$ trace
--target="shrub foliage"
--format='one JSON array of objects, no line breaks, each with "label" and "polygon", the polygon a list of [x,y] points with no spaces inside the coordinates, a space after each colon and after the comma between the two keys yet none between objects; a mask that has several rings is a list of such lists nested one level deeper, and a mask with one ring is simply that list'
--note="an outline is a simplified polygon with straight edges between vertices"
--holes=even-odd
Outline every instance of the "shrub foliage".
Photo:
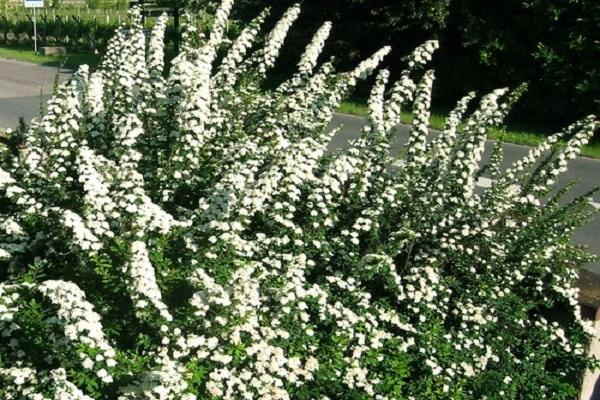
[{"label": "shrub foliage", "polygon": [[[415,50],[398,82],[388,83],[388,70],[379,71],[369,100],[370,114],[359,138],[332,152],[327,145],[338,130],[328,127],[335,109],[360,79],[372,73],[390,48],[384,48],[349,72],[334,72],[331,62],[317,63],[331,24],[325,24],[314,36],[298,64],[298,72],[271,92],[261,87],[300,8],[292,6],[259,45],[255,44],[268,11],[261,14],[231,42],[223,37],[233,0],[225,0],[217,11],[210,35],[198,34],[191,24],[185,30],[181,51],[165,73],[163,39],[167,18],[158,20],[147,47],[137,10],[130,30],[119,30],[110,42],[101,69],[91,73],[85,66],[57,89],[43,118],[11,136],[12,148],[0,153],[0,396],[4,399],[367,399],[505,399],[574,398],[583,368],[595,363],[585,355],[592,328],[580,318],[575,282],[578,265],[590,258],[570,243],[570,234],[591,213],[586,195],[564,206],[558,200],[566,190],[554,190],[556,179],[598,126],[593,116],[572,125],[505,170],[501,170],[502,148],[498,146],[485,168],[480,167],[488,127],[499,124],[523,90],[500,89],[482,97],[478,107],[470,111],[471,93],[457,104],[442,135],[429,139],[427,126],[434,73],[424,69],[438,45],[429,41]],[[398,156],[389,154],[401,108],[411,104],[416,117],[407,142]],[[475,184],[483,173],[494,181],[482,191]],[[552,310],[558,306],[568,311],[558,320]],[[456,131],[462,120],[465,134]]]}]

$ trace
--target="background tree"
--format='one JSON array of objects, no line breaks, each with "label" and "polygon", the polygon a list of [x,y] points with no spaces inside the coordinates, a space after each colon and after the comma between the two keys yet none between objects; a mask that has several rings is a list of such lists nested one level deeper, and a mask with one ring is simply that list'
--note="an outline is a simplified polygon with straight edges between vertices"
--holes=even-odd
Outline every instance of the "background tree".
[{"label": "background tree", "polygon": [[[282,76],[290,72],[302,50],[302,44],[326,19],[333,22],[333,31],[324,52],[324,59],[336,54],[336,64],[341,68],[348,68],[383,45],[392,45],[393,53],[386,63],[393,73],[400,70],[403,55],[423,41],[432,38],[440,40],[441,50],[434,61],[439,88],[434,101],[434,108],[448,109],[467,89],[483,92],[499,85],[515,87],[522,82],[529,82],[529,90],[516,107],[510,122],[555,129],[569,121],[598,111],[600,95],[600,71],[597,61],[600,57],[600,8],[595,0],[510,0],[481,2],[474,0],[414,0],[401,2],[389,0],[331,0],[325,8],[322,1],[306,0],[302,2],[303,12],[297,24],[301,27],[288,38],[288,46],[277,67]],[[242,0],[234,17],[245,21],[250,20],[268,5],[277,16],[295,0]],[[210,2],[206,0],[187,0],[196,8],[206,7]],[[367,97],[366,86],[358,94]]]},{"label": "background tree", "polygon": [[600,69],[597,61],[600,57],[600,35],[598,29],[600,22],[600,8],[595,0],[566,0],[562,1],[520,0],[493,1],[484,3],[471,0],[454,0],[451,4],[447,25],[442,36],[442,60],[447,61],[441,67],[445,74],[440,74],[441,83],[449,89],[450,97],[458,96],[465,88],[456,86],[457,78],[463,82],[465,73],[475,89],[483,89],[499,84],[513,85],[525,81],[531,82],[529,91],[515,110],[515,116],[524,121],[532,123],[546,123],[555,126],[570,118],[598,111],[600,95]]}]

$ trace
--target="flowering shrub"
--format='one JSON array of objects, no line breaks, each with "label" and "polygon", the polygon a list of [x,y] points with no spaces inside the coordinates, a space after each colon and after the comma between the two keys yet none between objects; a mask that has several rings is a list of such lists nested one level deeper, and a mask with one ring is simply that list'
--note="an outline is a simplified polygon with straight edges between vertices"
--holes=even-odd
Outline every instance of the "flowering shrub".
[{"label": "flowering shrub", "polygon": [[[164,17],[156,24],[147,48],[136,11],[131,29],[116,32],[100,69],[92,74],[85,66],[57,90],[44,117],[18,136],[15,148],[0,155],[0,397],[4,399],[402,399],[563,399],[576,397],[582,369],[595,363],[585,355],[592,328],[580,318],[575,282],[578,265],[590,258],[569,242],[570,234],[591,213],[586,195],[563,207],[557,201],[566,190],[552,191],[557,177],[599,125],[592,117],[570,126],[502,173],[500,145],[484,169],[479,168],[487,129],[500,123],[521,91],[497,90],[483,97],[477,109],[466,116],[473,93],[463,98],[450,115],[444,133],[428,141],[429,110],[434,72],[421,72],[438,46],[433,40],[416,49],[397,83],[388,84],[389,71],[379,71],[369,102],[370,114],[361,136],[333,153],[326,148],[335,132],[327,127],[337,106],[358,81],[374,71],[389,49],[384,48],[349,72],[335,73],[331,62],[316,62],[331,27],[327,23],[316,34],[299,61],[297,73],[270,93],[260,87],[300,9],[293,6],[266,36],[263,47],[254,44],[268,12],[261,13],[233,42],[223,36],[233,0],[224,0],[216,14],[210,36],[199,35],[191,25],[185,29],[182,49],[165,75],[163,60]],[[415,117],[408,143],[397,157],[389,154],[401,107],[411,103]],[[475,184],[484,171],[494,180],[490,188],[478,190]],[[551,311],[560,306],[569,312],[558,321]],[[456,133],[462,120],[464,134]]]}]

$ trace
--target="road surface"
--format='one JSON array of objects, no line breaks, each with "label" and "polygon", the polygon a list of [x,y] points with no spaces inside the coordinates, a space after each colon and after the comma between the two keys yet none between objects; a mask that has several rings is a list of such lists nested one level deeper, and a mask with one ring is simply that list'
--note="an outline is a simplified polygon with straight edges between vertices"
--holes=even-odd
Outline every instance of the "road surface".
[{"label": "road surface", "polygon": [[[19,117],[23,117],[27,122],[39,115],[40,95],[45,102],[50,96],[58,70],[56,67],[46,67],[17,61],[0,59],[0,128],[13,128],[17,125]],[[67,75],[62,73],[59,78],[64,79]]]},{"label": "road surface", "polygon": [[[16,126],[19,117],[23,116],[27,121],[39,115],[40,93],[42,89],[44,99],[48,99],[57,72],[56,68],[46,67],[9,60],[0,59],[0,128],[11,128]],[[589,190],[600,184],[600,161],[582,157],[571,162],[568,171],[560,177],[559,184],[565,184],[573,180],[579,180],[568,198],[572,198]],[[600,262],[584,266],[580,279],[580,286],[583,290],[583,301],[591,305],[600,306]],[[341,114],[337,114],[332,122],[332,126],[343,125],[343,129],[333,140],[330,147],[334,148],[342,146],[349,140],[358,136],[360,130],[365,122],[364,118]],[[600,255],[600,216],[596,218],[577,232],[574,239],[576,243],[587,246],[593,253]],[[522,157],[527,153],[529,147],[511,144],[504,144],[505,167]],[[398,142],[392,147],[392,151],[398,151],[407,136],[408,126],[398,126]],[[488,140],[484,160],[489,154],[494,143]],[[596,194],[593,200],[596,206],[600,208],[600,194]],[[64,79],[68,75],[62,74],[60,79]],[[486,184],[485,179],[482,184]]]}]

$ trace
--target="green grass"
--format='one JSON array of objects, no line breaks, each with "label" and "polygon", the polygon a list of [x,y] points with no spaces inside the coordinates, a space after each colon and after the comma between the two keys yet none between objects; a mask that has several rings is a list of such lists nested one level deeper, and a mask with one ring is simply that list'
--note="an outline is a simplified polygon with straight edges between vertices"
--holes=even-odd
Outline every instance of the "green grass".
[{"label": "green grass", "polygon": [[75,69],[83,64],[87,64],[94,68],[100,63],[101,56],[99,55],[89,53],[75,54],[68,54],[65,56],[46,56],[39,54],[35,54],[32,48],[20,46],[19,47],[7,46],[0,46],[0,58],[10,59],[48,66],[63,66],[70,69]]},{"label": "green grass", "polygon": [[[551,132],[544,132],[517,128],[508,126],[505,130],[493,129],[488,134],[488,138],[496,140],[501,140],[504,142],[532,146],[538,145],[546,139]],[[338,109],[339,112],[353,115],[362,116],[367,115],[368,109],[364,103],[356,101],[344,101]],[[600,142],[596,141],[584,146],[582,150],[582,155],[587,157],[600,159]],[[445,114],[433,112],[430,119],[430,127],[439,130],[443,129],[445,121]],[[402,122],[409,124],[412,122],[412,114],[403,111],[402,118]]]}]

